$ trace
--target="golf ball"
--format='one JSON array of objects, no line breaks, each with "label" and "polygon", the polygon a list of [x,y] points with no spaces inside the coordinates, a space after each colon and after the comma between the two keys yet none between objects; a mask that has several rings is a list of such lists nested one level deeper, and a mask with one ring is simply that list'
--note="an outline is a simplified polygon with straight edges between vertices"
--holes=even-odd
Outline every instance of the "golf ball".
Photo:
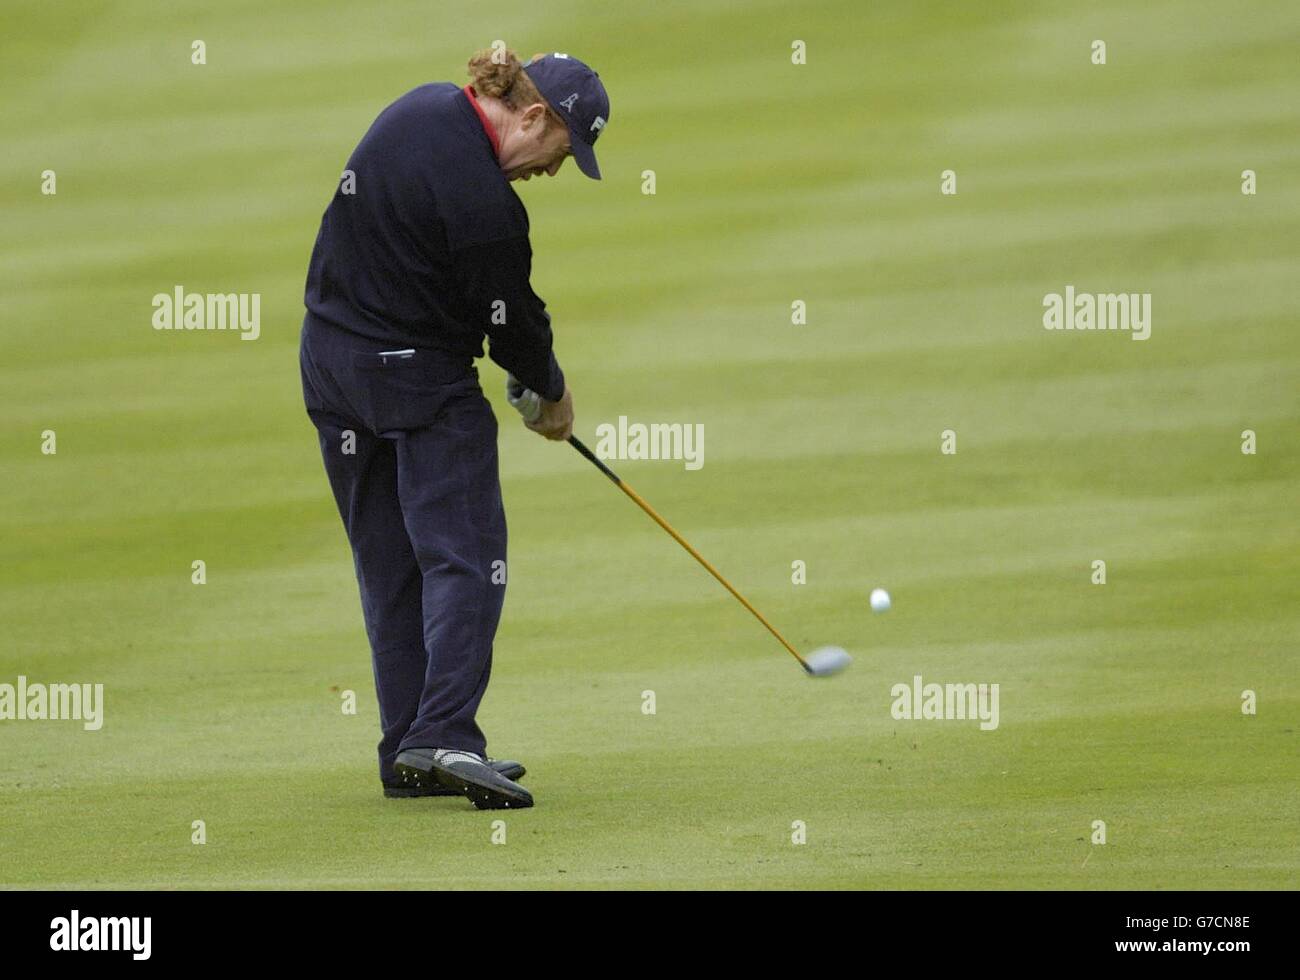
[{"label": "golf ball", "polygon": [[877,613],[882,613],[888,611],[891,607],[891,599],[887,591],[880,588],[875,588],[870,595],[870,605],[873,611]]}]

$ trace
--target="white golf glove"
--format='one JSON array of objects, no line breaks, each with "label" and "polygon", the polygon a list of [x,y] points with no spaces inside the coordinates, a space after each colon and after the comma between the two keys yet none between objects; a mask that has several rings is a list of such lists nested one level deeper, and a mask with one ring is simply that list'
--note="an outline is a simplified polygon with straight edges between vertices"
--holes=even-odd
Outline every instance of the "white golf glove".
[{"label": "white golf glove", "polygon": [[512,374],[507,374],[506,389],[507,399],[511,406],[515,408],[526,422],[536,422],[542,414],[541,397],[535,392],[526,388]]}]

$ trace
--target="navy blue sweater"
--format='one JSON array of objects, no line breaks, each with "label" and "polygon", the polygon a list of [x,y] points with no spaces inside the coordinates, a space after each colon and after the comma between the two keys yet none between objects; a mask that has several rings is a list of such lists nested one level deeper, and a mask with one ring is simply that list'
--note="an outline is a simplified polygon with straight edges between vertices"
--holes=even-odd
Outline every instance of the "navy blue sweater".
[{"label": "navy blue sweater", "polygon": [[304,302],[312,314],[348,332],[397,348],[430,347],[481,358],[485,333],[489,338],[491,359],[550,401],[561,398],[565,380],[553,354],[550,318],[544,303],[530,288],[531,253],[528,213],[498,165],[491,142],[466,94],[452,82],[423,85],[398,99],[379,115],[350,157],[346,168],[355,174],[355,194],[342,182],[323,216],[309,266]]}]

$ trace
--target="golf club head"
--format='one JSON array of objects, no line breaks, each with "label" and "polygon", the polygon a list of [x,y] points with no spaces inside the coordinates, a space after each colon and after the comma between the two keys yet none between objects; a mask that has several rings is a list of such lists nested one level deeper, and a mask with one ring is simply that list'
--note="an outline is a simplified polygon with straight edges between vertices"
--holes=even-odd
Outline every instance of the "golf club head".
[{"label": "golf club head", "polygon": [[852,659],[845,649],[835,646],[824,646],[813,651],[806,659],[808,676],[823,677],[833,675],[842,671],[851,664]]}]

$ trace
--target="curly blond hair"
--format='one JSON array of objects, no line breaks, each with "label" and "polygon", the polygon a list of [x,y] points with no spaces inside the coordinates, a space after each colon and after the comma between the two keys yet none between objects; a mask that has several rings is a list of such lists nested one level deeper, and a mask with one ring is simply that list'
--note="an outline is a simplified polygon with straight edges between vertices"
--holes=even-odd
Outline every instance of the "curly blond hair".
[{"label": "curly blond hair", "polygon": [[[540,103],[547,107],[547,125],[566,126],[564,121],[537,89],[514,51],[509,49],[483,49],[476,52],[470,57],[467,66],[472,86],[477,94],[500,99],[516,113],[535,103]],[[544,56],[535,53],[534,59]]]}]

